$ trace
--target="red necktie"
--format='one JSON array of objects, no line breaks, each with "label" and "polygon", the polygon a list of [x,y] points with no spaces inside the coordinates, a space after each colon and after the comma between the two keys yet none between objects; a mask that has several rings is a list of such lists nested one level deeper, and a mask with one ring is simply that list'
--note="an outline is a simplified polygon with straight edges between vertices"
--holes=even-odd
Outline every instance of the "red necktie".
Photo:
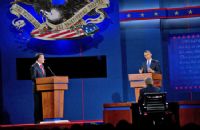
[{"label": "red necktie", "polygon": [[40,65],[40,67],[42,70],[43,76],[45,74],[44,70],[43,65]]}]

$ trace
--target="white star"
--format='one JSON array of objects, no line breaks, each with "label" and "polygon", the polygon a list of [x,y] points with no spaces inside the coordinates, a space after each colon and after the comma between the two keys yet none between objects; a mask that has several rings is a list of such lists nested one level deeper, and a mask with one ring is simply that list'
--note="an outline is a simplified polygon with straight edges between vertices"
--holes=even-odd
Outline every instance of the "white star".
[{"label": "white star", "polygon": [[175,15],[179,15],[179,12],[177,11],[176,10]]},{"label": "white star", "polygon": [[156,12],[153,14],[156,16],[158,16],[158,13]]},{"label": "white star", "polygon": [[131,16],[131,14],[127,14],[127,17],[130,18]]},{"label": "white star", "polygon": [[141,13],[141,17],[144,17],[144,13]]},{"label": "white star", "polygon": [[193,13],[191,9],[188,11],[188,14],[192,14]]}]

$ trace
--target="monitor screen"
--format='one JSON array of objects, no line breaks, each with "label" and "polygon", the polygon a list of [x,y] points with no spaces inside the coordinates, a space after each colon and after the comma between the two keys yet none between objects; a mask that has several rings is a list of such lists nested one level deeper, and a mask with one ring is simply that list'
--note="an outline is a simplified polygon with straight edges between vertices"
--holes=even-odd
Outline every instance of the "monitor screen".
[{"label": "monitor screen", "polygon": [[[79,57],[52,57],[54,58],[49,57],[45,57],[45,61],[44,65],[45,71],[46,69],[47,76],[53,76],[53,75],[48,68],[49,66],[50,68],[56,76],[69,76],[69,78],[98,78],[107,77],[107,73],[106,56],[101,56],[103,55],[99,56],[95,56]],[[17,79],[20,80],[30,80],[31,78],[30,69],[31,65],[35,62],[34,59],[35,58],[17,58],[16,61]]]}]

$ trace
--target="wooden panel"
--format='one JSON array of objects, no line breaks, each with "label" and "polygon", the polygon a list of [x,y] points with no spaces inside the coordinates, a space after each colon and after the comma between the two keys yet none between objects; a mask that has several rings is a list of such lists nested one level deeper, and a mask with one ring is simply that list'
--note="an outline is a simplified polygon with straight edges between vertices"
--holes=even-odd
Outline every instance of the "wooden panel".
[{"label": "wooden panel", "polygon": [[[131,87],[136,88],[142,88],[146,87],[145,81],[131,81],[130,84]],[[162,85],[162,81],[156,80],[154,80],[154,86],[156,87],[160,87]]]},{"label": "wooden panel", "polygon": [[103,117],[104,123],[109,123],[115,126],[116,126],[117,123],[121,120],[125,120],[130,123],[132,124],[132,110],[104,110],[103,112],[104,116]]},{"label": "wooden panel", "polygon": [[162,75],[161,74],[157,74],[153,73],[152,75],[152,79],[157,80],[162,80]]},{"label": "wooden panel", "polygon": [[127,102],[123,102],[125,103],[112,103],[104,104],[103,107],[104,105],[103,117],[104,123],[110,123],[114,125],[114,126],[121,120],[125,120],[130,123],[132,123],[133,119],[132,118],[132,109],[133,103]]},{"label": "wooden panel", "polygon": [[56,90],[58,91],[53,91],[43,92],[42,95],[42,101],[43,115],[43,119],[48,118],[62,118],[63,116],[64,99],[64,91],[60,90]]},{"label": "wooden panel", "polygon": [[50,77],[37,78],[36,80],[36,84],[44,84],[59,83],[68,83],[69,81],[68,76],[52,76]]},{"label": "wooden panel", "polygon": [[138,102],[139,97],[140,93],[140,89],[142,88],[135,88],[135,101]]},{"label": "wooden panel", "polygon": [[155,87],[161,87],[162,85],[162,80],[153,80],[153,83]]},{"label": "wooden panel", "polygon": [[136,80],[143,80],[148,77],[152,77],[152,73],[143,73],[141,74],[128,74],[129,80],[129,81]]},{"label": "wooden panel", "polygon": [[131,87],[134,88],[142,88],[146,87],[146,85],[144,81],[136,81],[138,82],[134,81],[131,81],[130,84]]},{"label": "wooden panel", "polygon": [[62,118],[63,116],[64,101],[64,91],[60,90],[56,90],[58,91],[55,91],[54,96],[55,97],[54,100],[54,117],[57,118]]},{"label": "wooden panel", "polygon": [[187,125],[188,123],[192,123],[200,125],[200,101],[181,101],[177,102],[169,102],[168,109],[169,107],[169,110],[172,114],[172,121],[182,127],[183,126]]},{"label": "wooden panel", "polygon": [[200,125],[200,101],[180,101],[179,103],[178,101],[179,107],[179,122],[180,126],[182,126],[186,125],[190,123],[192,123]]},{"label": "wooden panel", "polygon": [[129,80],[129,81],[136,80],[144,80],[146,78],[151,77],[153,79],[161,80],[162,79],[162,75],[161,74],[151,73],[144,73],[140,74],[128,74]]},{"label": "wooden panel", "polygon": [[133,103],[127,102],[123,102],[125,103],[110,103],[102,105],[104,106],[104,108],[117,107],[131,107]]},{"label": "wooden panel", "polygon": [[181,105],[200,105],[200,101],[179,101],[178,104]]},{"label": "wooden panel", "polygon": [[37,85],[37,91],[44,91],[57,90],[67,90],[68,88],[68,84],[46,84],[42,85]]},{"label": "wooden panel", "polygon": [[43,119],[48,118],[52,118],[54,115],[54,105],[53,107],[54,103],[54,92],[44,92],[46,93],[42,93],[42,101],[43,115]]}]

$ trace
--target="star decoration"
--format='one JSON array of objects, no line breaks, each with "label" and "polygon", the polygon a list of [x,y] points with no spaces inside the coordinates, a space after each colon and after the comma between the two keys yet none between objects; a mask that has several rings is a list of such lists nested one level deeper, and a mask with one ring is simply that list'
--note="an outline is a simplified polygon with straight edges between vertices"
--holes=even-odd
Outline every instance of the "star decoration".
[{"label": "star decoration", "polygon": [[153,14],[156,16],[158,16],[158,13],[156,12]]},{"label": "star decoration", "polygon": [[141,17],[144,17],[144,13],[141,13]]},{"label": "star decoration", "polygon": [[175,15],[179,15],[179,12],[177,11],[176,10]]},{"label": "star decoration", "polygon": [[191,9],[188,11],[188,14],[192,14],[193,13]]},{"label": "star decoration", "polygon": [[128,15],[127,13],[127,17],[130,18],[131,16],[130,12]]}]

